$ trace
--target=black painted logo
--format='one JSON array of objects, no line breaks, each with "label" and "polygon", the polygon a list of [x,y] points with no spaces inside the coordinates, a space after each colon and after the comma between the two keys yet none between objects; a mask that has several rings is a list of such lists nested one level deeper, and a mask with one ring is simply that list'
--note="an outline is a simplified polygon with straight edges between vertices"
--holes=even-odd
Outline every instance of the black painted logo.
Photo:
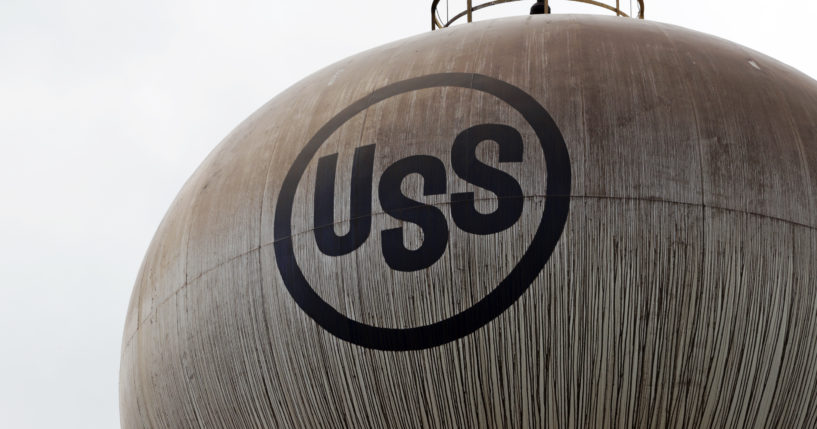
[{"label": "black painted logo", "polygon": [[[289,292],[298,305],[322,327],[337,337],[364,347],[385,350],[412,350],[438,346],[472,333],[505,311],[524,293],[546,264],[561,235],[568,215],[571,174],[569,156],[562,135],[546,110],[532,97],[517,87],[483,75],[460,73],[443,73],[406,80],[379,89],[343,110],[319,130],[297,157],[285,178],[278,198],[274,222],[275,252],[280,274]],[[292,234],[293,205],[297,188],[309,164],[325,141],[339,128],[355,115],[375,104],[400,94],[434,87],[453,87],[482,92],[498,98],[520,113],[533,129],[543,151],[547,172],[546,199],[542,217],[531,243],[515,267],[494,289],[470,308],[436,323],[403,329],[372,326],[346,317],[322,299],[310,285],[295,258]],[[484,215],[477,210],[473,192],[456,192],[451,194],[450,215],[456,227],[470,234],[489,235],[508,229],[518,222],[523,210],[523,193],[520,184],[509,174],[480,162],[476,155],[478,145],[487,139],[499,145],[499,163],[518,163],[523,161],[523,143],[521,133],[508,125],[488,123],[470,127],[457,135],[451,148],[451,164],[454,174],[465,181],[497,195],[497,209]],[[413,200],[401,192],[401,184],[410,174],[419,174],[423,179],[423,196],[446,194],[447,168],[440,159],[427,155],[414,155],[396,161],[384,170],[377,185],[377,194],[384,212],[395,219],[414,224],[423,231],[423,241],[417,250],[404,246],[402,228],[387,229],[379,233],[382,253],[388,267],[396,271],[409,272],[429,268],[444,254],[448,244],[449,224],[440,208]],[[332,228],[314,228],[314,238],[320,252],[333,257],[349,254],[366,242],[372,233],[372,198],[375,145],[366,145],[355,149],[352,167],[349,232],[338,236]],[[334,220],[334,194],[338,155],[334,154],[319,158],[314,193],[314,225],[332,225]]]},{"label": "black painted logo", "polygon": [[[499,146],[499,163],[523,162],[523,140],[521,134],[510,126],[499,124],[484,124],[469,128],[458,135],[453,143],[451,159],[454,172],[467,182],[492,192],[498,197],[498,208],[490,214],[482,214],[476,210],[473,192],[451,193],[451,214],[457,227],[471,234],[486,235],[498,233],[512,226],[519,220],[523,210],[523,195],[521,185],[510,175],[477,160],[477,148],[480,142],[493,141]],[[391,165],[383,172],[378,189],[379,200],[384,211],[393,218],[419,226],[425,238],[418,249],[410,250],[403,243],[403,228],[389,229],[381,233],[382,253],[388,266],[397,271],[414,271],[431,267],[444,253],[448,243],[449,232],[446,218],[439,208],[410,199],[401,192],[401,183],[411,174],[419,174],[423,179],[425,196],[445,194],[447,181],[445,164],[440,159],[427,155],[416,155],[401,159]],[[314,234],[319,250],[327,256],[340,256],[353,252],[367,240],[371,232],[372,186],[375,145],[366,145],[355,150],[352,168],[350,230],[344,236],[338,236],[333,228],[319,227],[334,224],[334,192],[338,155],[334,154],[319,159],[314,197]]]}]

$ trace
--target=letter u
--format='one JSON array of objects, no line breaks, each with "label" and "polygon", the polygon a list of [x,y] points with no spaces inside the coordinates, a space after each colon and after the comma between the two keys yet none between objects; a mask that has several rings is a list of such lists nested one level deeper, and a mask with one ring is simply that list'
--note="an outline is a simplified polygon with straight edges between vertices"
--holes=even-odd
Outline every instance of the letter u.
[{"label": "letter u", "polygon": [[314,199],[314,234],[318,248],[323,253],[329,256],[341,256],[352,252],[362,245],[369,237],[371,229],[371,217],[373,168],[375,145],[369,145],[356,148],[353,162],[350,195],[350,230],[342,236],[338,236],[335,232],[334,205],[335,195],[335,181],[338,155],[334,154],[323,157],[318,161]]}]

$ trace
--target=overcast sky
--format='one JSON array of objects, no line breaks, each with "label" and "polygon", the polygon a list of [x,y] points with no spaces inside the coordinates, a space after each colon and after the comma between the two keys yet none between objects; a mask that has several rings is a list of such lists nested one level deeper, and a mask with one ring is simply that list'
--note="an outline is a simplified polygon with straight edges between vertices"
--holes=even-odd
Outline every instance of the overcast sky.
[{"label": "overcast sky", "polygon": [[[121,337],[128,300],[141,260],[159,222],[181,186],[207,154],[233,127],[280,91],[318,69],[359,51],[430,30],[429,0],[266,1],[155,0],[0,0],[0,264],[0,428],[118,428],[118,374]],[[817,76],[817,2],[724,0],[709,2],[647,0],[647,18],[699,30],[738,42],[790,64],[813,77]],[[498,7],[485,16],[524,14],[533,2],[525,0],[517,6]],[[594,11],[558,0],[550,0],[555,12]],[[465,0],[449,0],[453,9],[460,9]]]}]

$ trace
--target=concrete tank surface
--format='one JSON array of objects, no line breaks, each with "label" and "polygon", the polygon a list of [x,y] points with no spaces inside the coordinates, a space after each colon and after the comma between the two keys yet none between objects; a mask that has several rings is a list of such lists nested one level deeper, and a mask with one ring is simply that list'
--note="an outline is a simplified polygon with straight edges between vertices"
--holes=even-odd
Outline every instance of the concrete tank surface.
[{"label": "concrete tank surface", "polygon": [[226,137],[184,186],[156,233],[137,279],[126,321],[121,359],[121,419],[123,428],[254,427],[328,428],[505,427],[679,427],[817,427],[817,82],[780,62],[731,42],[665,24],[610,17],[531,16],[482,22],[419,35],[356,55],[313,74],[271,100]]}]

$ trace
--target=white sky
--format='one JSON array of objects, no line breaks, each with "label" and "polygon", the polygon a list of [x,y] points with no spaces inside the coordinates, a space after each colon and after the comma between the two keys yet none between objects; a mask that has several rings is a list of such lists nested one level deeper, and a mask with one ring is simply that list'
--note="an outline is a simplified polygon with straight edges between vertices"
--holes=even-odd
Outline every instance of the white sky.
[{"label": "white sky", "polygon": [[[430,30],[429,0],[267,1],[163,0],[0,0],[0,255],[0,428],[118,428],[118,373],[121,336],[128,301],[139,266],[155,230],[178,190],[206,154],[237,124],[274,95],[317,69],[360,51]],[[722,0],[714,2],[647,0],[647,18],[703,31],[747,45],[817,77],[817,1]],[[493,15],[507,16],[526,13],[533,1],[495,8]],[[560,0],[550,0],[555,13],[588,9]],[[452,9],[461,10],[464,0],[450,0]]]}]

